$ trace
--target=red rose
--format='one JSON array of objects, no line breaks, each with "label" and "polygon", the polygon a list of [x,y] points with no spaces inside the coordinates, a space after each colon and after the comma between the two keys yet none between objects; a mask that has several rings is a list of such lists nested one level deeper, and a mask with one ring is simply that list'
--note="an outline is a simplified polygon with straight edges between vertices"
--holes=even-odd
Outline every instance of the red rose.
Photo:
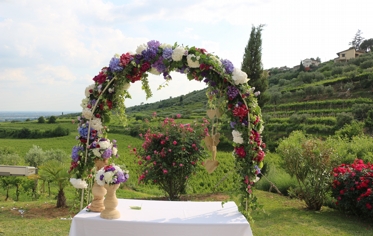
[{"label": "red rose", "polygon": [[124,68],[130,61],[131,61],[132,57],[129,53],[125,53],[127,54],[122,54],[120,57],[120,62]]},{"label": "red rose", "polygon": [[149,62],[144,62],[141,66],[140,70],[141,70],[142,73],[146,72],[149,68],[150,69],[151,66]]},{"label": "red rose", "polygon": [[106,74],[105,74],[101,71],[98,75],[93,78],[93,80],[99,84],[101,84],[105,82],[107,78]]}]

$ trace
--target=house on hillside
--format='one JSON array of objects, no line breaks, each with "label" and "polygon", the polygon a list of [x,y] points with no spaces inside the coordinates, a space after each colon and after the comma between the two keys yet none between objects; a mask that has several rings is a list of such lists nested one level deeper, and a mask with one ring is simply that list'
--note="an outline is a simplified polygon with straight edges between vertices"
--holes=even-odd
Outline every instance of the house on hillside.
[{"label": "house on hillside", "polygon": [[356,58],[365,53],[365,51],[359,50],[356,51],[354,47],[351,48],[337,53],[338,57],[334,59],[334,62],[346,62],[350,60],[351,59]]},{"label": "house on hillside", "polygon": [[314,66],[318,66],[320,63],[319,61],[312,59],[314,58],[308,59],[309,58],[305,59],[302,61],[303,66],[306,68],[312,66],[310,65]]}]

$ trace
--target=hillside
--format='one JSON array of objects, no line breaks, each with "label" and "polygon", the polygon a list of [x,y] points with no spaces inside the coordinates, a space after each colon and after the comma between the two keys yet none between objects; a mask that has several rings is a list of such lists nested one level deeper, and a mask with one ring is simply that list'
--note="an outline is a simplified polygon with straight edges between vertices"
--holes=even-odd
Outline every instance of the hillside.
[{"label": "hillside", "polygon": [[[277,69],[270,69],[270,75],[268,79],[269,85],[267,92],[271,99],[262,109],[263,117],[266,123],[266,127],[263,136],[271,151],[275,148],[279,139],[287,136],[293,130],[303,130],[308,133],[323,137],[333,134],[344,125],[354,120],[363,121],[367,116],[367,112],[373,108],[373,53],[371,52],[343,63],[336,63],[332,60],[320,64],[316,67],[311,67],[309,71],[303,72],[289,69],[284,71]],[[149,104],[140,105],[127,108],[128,115],[138,120],[151,117],[154,111],[161,117],[172,117],[179,113],[185,118],[196,118],[205,116],[207,105],[205,90],[200,90],[181,96]]]}]

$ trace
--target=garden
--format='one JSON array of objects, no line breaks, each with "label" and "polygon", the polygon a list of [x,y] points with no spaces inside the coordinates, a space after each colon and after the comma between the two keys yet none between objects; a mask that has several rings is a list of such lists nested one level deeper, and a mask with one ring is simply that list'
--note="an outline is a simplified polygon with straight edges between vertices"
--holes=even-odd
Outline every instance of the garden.
[{"label": "garden", "polygon": [[[120,216],[107,214],[103,208],[105,192],[115,185],[118,189],[114,195],[119,198],[206,201],[235,201],[241,214],[249,221],[255,235],[319,235],[352,235],[371,235],[372,212],[373,158],[372,137],[367,134],[362,123],[352,123],[343,126],[327,138],[321,138],[305,133],[303,128],[291,132],[289,136],[280,140],[274,151],[267,151],[261,135],[265,126],[256,98],[259,94],[247,85],[248,78],[245,73],[235,68],[229,60],[222,59],[199,48],[162,44],[157,41],[151,41],[138,47],[134,56],[128,53],[114,56],[107,67],[103,68],[93,79],[94,83],[85,89],[85,97],[81,104],[83,111],[77,119],[78,130],[72,129],[77,126],[61,119],[49,124],[47,131],[37,133],[36,122],[21,122],[17,124],[1,124],[2,133],[11,135],[3,142],[7,148],[0,148],[0,163],[8,165],[30,165],[38,168],[38,174],[26,177],[0,176],[1,216],[6,224],[0,225],[0,233],[34,235],[35,230],[62,235],[67,234],[73,216],[80,210],[86,207],[91,211],[101,212],[102,218],[113,219]],[[170,71],[184,72],[189,80],[204,81],[208,87],[207,92],[208,104],[205,115],[198,114],[187,119],[180,113],[172,117],[159,117],[156,112],[149,118],[144,119],[125,114],[124,99],[130,98],[129,88],[131,83],[141,80],[146,96],[151,96],[146,73],[163,74],[166,82],[170,82]],[[110,132],[110,124],[127,125],[126,132]],[[22,220],[27,221],[27,233],[15,228]],[[331,119],[323,119],[326,125],[335,125],[339,121]],[[231,151],[225,151],[227,144],[231,146]],[[292,117],[295,122],[302,118]],[[49,133],[57,135],[44,136]],[[224,145],[223,151],[218,150]]]}]

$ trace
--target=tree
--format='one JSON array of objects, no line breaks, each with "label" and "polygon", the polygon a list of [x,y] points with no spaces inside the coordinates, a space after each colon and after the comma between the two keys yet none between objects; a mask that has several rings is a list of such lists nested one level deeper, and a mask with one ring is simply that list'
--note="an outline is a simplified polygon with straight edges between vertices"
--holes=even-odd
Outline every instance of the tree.
[{"label": "tree", "polygon": [[40,171],[39,176],[40,174],[41,178],[47,180],[48,183],[53,182],[57,184],[58,188],[57,202],[56,207],[59,208],[63,207],[67,207],[65,193],[64,194],[64,189],[69,183],[69,175],[67,171],[68,167],[64,164],[56,160],[51,160],[46,162],[41,166],[40,167]]},{"label": "tree", "polygon": [[360,48],[360,44],[363,42],[364,38],[360,35],[364,34],[360,31],[360,28],[355,35],[353,39],[349,44],[350,45],[356,49],[357,50],[361,49]]},{"label": "tree", "polygon": [[30,165],[30,166],[37,167],[43,163],[46,159],[45,152],[39,146],[33,145],[33,146],[26,154],[25,159],[26,163]]},{"label": "tree", "polygon": [[372,51],[373,51],[373,38],[369,38],[371,39],[364,40],[360,45],[360,50],[363,50],[367,52]]},{"label": "tree", "polygon": [[42,116],[41,115],[38,119],[38,123],[45,123],[45,118]]},{"label": "tree", "polygon": [[56,123],[57,117],[55,116],[51,116],[50,118],[49,116],[48,123]]},{"label": "tree", "polygon": [[64,152],[63,150],[59,149],[53,150],[55,149],[53,149],[45,151],[45,155],[47,160],[56,160],[60,162],[64,162],[64,161],[69,159],[69,155]]},{"label": "tree", "polygon": [[251,87],[255,87],[255,91],[260,91],[258,98],[258,102],[261,107],[269,100],[269,97],[264,95],[264,93],[268,86],[268,73],[263,73],[263,69],[261,60],[262,52],[261,54],[262,46],[261,32],[264,26],[262,24],[257,27],[252,26],[251,35],[250,33],[250,38],[246,47],[245,48],[245,52],[243,57],[243,61],[241,65],[241,70],[247,74],[249,79],[250,79],[248,83]]},{"label": "tree", "polygon": [[305,68],[302,62],[302,60],[300,63],[299,72],[304,72],[305,70]]}]

